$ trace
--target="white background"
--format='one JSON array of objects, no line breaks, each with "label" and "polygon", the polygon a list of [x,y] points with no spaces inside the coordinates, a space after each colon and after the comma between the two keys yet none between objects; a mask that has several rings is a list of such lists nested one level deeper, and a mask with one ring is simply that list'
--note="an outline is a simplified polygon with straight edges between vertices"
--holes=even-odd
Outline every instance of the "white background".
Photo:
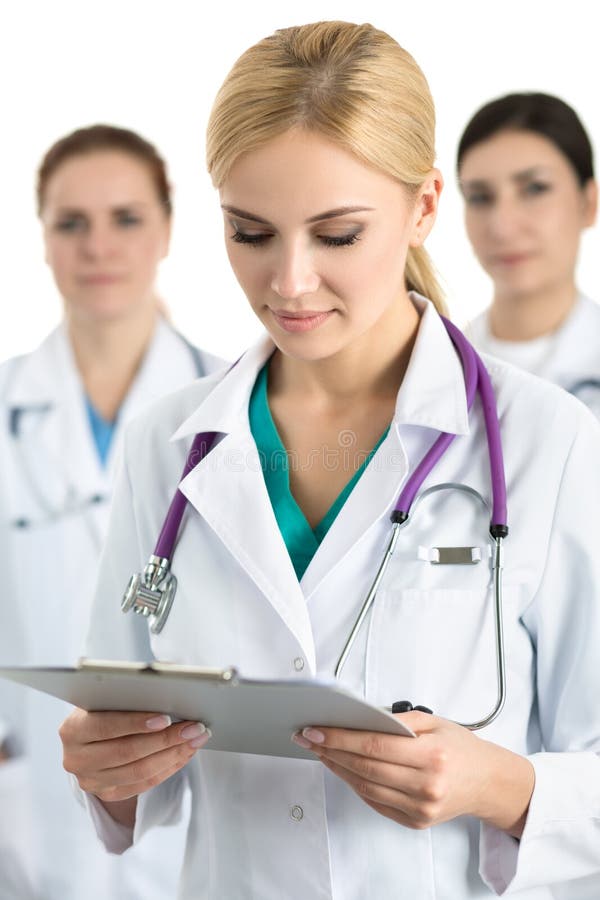
[{"label": "white background", "polygon": [[[39,160],[52,142],[75,127],[103,121],[133,128],[155,143],[168,162],[176,197],[172,253],[161,269],[159,290],[170,306],[174,320],[198,345],[233,358],[253,339],[258,330],[226,262],[218,202],[204,168],[204,130],[214,94],[239,53],[276,28],[327,18],[369,22],[389,32],[415,56],[430,82],[438,112],[438,162],[447,180],[440,216],[428,247],[443,278],[454,319],[462,323],[488,303],[490,290],[486,276],[480,272],[464,236],[461,204],[455,184],[454,155],[461,130],[475,109],[493,97],[512,90],[542,90],[560,95],[578,109],[596,147],[600,146],[598,34],[591,20],[594,4],[576,0],[565,3],[506,0],[493,4],[479,0],[362,0],[305,0],[301,3],[180,0],[16,0],[0,3],[0,272],[1,280],[0,359],[33,348],[60,318],[60,303],[44,261],[32,189]],[[580,287],[600,299],[600,257],[596,228],[585,236],[580,265]]]}]

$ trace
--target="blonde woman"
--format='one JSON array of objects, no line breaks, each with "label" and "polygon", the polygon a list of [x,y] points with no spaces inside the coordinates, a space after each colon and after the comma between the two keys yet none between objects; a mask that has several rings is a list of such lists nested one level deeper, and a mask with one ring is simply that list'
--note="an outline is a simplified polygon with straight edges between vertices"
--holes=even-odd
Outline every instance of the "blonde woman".
[{"label": "blonde woman", "polygon": [[[549,898],[558,883],[575,899],[581,878],[598,878],[600,739],[597,651],[600,634],[600,563],[594,538],[600,494],[600,431],[586,409],[556,389],[493,360],[476,366],[482,398],[495,388],[496,402],[486,402],[485,420],[497,437],[497,403],[511,522],[504,564],[504,629],[509,673],[506,706],[475,725],[495,701],[496,677],[491,588],[507,523],[494,511],[494,575],[490,570],[488,502],[502,507],[497,457],[491,462],[481,399],[470,400],[472,350],[439,312],[444,308],[423,244],[434,223],[443,178],[434,165],[434,110],[425,78],[414,61],[390,36],[368,25],[326,22],[278,31],[241,55],[216,98],[208,129],[208,167],[219,193],[230,263],[266,334],[224,377],[211,377],[157,405],[130,432],[99,584],[88,651],[96,657],[148,658],[221,668],[234,664],[246,677],[286,679],[333,676],[379,564],[392,519],[401,529],[384,580],[340,672],[341,684],[383,707],[405,696],[435,713],[403,703],[400,717],[416,738],[329,728],[327,721],[313,722],[291,738],[309,759],[275,758],[211,750],[211,734],[202,722],[171,722],[163,708],[152,713],[72,713],[61,729],[67,769],[76,775],[105,846],[119,853],[156,824],[176,817],[185,784],[192,789],[192,821],[180,893],[183,898],[434,898],[482,898],[511,889],[524,898]],[[179,586],[170,615],[156,634],[140,616],[122,615],[117,597],[152,549],[194,435],[215,434],[210,452],[179,485],[189,503],[172,562]],[[419,498],[406,513],[404,488],[419,481]],[[418,463],[447,445],[426,478]]]}]

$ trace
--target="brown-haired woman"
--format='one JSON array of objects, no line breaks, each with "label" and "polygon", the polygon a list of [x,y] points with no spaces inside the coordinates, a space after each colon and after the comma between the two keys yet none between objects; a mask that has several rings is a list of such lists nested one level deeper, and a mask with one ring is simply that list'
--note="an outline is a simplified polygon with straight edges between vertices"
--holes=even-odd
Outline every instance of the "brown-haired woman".
[{"label": "brown-haired woman", "polygon": [[[171,194],[164,161],[150,143],[131,130],[101,124],[79,129],[56,142],[45,155],[38,172],[37,201],[47,260],[64,304],[64,320],[35,351],[0,366],[0,400],[5,427],[0,438],[0,457],[7,488],[0,499],[3,524],[7,526],[7,589],[2,604],[2,662],[71,664],[82,654],[88,616],[106,526],[116,458],[126,424],[150,401],[220,367],[220,361],[190,344],[164,319],[155,286],[158,265],[168,252],[171,227]],[[128,857],[107,856],[89,831],[83,810],[74,805],[62,769],[56,729],[67,707],[42,695],[28,697],[11,713],[5,687],[0,688],[0,714],[5,720],[4,762],[0,772],[0,856],[16,843],[10,791],[18,788],[19,768],[26,769],[34,804],[32,830],[11,858],[11,872],[20,858],[44,900],[118,897],[142,898],[171,896],[177,868],[176,836],[162,835]],[[173,864],[163,865],[158,848],[166,841],[173,855]],[[17,651],[16,633],[25,634],[25,647]]]},{"label": "brown-haired woman", "polygon": [[600,419],[600,305],[582,293],[577,284],[577,267],[582,233],[596,222],[598,188],[590,139],[576,111],[561,98],[545,93],[526,92],[504,95],[485,104],[472,117],[461,136],[457,156],[458,177],[465,204],[465,224],[475,255],[493,283],[492,304],[470,324],[470,336],[478,348],[559,385],[579,397]]}]

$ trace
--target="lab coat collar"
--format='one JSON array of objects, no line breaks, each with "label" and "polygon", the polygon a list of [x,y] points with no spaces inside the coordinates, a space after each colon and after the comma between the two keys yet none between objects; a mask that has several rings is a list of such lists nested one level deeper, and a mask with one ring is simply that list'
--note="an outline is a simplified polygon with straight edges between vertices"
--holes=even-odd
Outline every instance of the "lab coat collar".
[{"label": "lab coat collar", "polygon": [[411,298],[421,317],[419,328],[407,370],[398,394],[394,419],[396,425],[418,425],[458,435],[469,434],[469,416],[462,364],[443,323],[433,304],[415,292],[411,292]]},{"label": "lab coat collar", "polygon": [[10,408],[48,405],[60,402],[64,397],[65,383],[64,378],[67,372],[73,372],[74,363],[64,324],[60,323],[43,341],[35,350],[12,361],[12,369],[6,389],[6,402]]},{"label": "lab coat collar", "polygon": [[590,379],[597,380],[600,376],[600,352],[598,344],[598,337],[600,330],[600,306],[584,294],[579,294],[574,308],[557,333],[557,350],[551,362],[552,379],[568,390],[582,380]]},{"label": "lab coat collar", "polygon": [[9,373],[5,391],[5,402],[11,416],[14,411],[23,410],[24,441],[30,435],[35,435],[36,446],[48,452],[46,462],[51,459],[62,460],[64,469],[79,489],[94,493],[107,491],[116,463],[116,452],[122,431],[128,421],[151,401],[193,379],[196,372],[191,352],[179,334],[164,319],[159,319],[142,362],[120,410],[106,466],[100,463],[88,422],[83,384],[79,376],[65,321],[56,327],[34,351],[15,360]]},{"label": "lab coat collar", "polygon": [[[6,390],[7,403],[11,407],[50,404],[64,404],[66,384],[73,385],[79,394],[83,391],[66,325],[64,320],[51,332],[35,350],[16,359],[14,363],[14,373],[10,375]],[[123,406],[135,405],[139,411],[139,401],[146,402],[180,387],[196,375],[191,351],[182,337],[163,319],[159,318],[148,347]]]},{"label": "lab coat collar", "polygon": [[[430,301],[412,291],[411,298],[420,315],[420,323],[413,351],[396,402],[394,423],[398,425],[416,425],[460,435],[469,434],[468,410],[462,365],[437,311]],[[248,427],[248,405],[251,392],[258,373],[276,347],[268,336],[263,336],[226,374],[196,410],[181,424],[172,437],[173,441],[203,432],[232,433],[242,425]]]},{"label": "lab coat collar", "polygon": [[263,335],[224,375],[195,411],[180,425],[170,439],[174,441],[203,432],[213,432],[228,434],[236,431],[241,427],[249,428],[248,408],[250,396],[258,373],[276,348],[269,336]]},{"label": "lab coat collar", "polygon": [[6,390],[6,402],[10,423],[15,416],[20,428],[15,434],[19,441],[17,452],[36,456],[44,470],[44,493],[58,505],[63,502],[65,493],[74,490],[83,496],[106,493],[108,489],[107,471],[100,464],[88,423],[84,394],[65,324],[61,324],[53,330],[36,350],[13,361]]}]

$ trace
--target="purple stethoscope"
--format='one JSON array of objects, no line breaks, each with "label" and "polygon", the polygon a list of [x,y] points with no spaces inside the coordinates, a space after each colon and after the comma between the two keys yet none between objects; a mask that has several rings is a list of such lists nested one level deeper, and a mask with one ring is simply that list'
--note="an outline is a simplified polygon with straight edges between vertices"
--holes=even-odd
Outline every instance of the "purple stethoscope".
[{"label": "purple stethoscope", "polygon": [[[479,721],[460,724],[470,730],[480,730],[496,719],[504,706],[506,694],[502,607],[503,540],[508,535],[506,489],[500,432],[495,396],[489,375],[480,357],[458,328],[442,315],[442,321],[462,362],[468,411],[478,393],[482,405],[487,439],[492,489],[492,511],[489,531],[492,543],[492,563],[497,679],[497,698],[493,709]],[[170,570],[171,561],[187,500],[178,488],[169,509],[153,553],[143,572],[132,576],[122,600],[121,608],[124,613],[132,609],[150,620],[150,630],[155,634],[161,631],[170,613],[177,586],[177,579]],[[408,479],[391,514],[392,532],[376,575],[337,663],[334,675],[338,678],[364,621],[370,610],[396,545],[400,531],[407,524],[416,496],[427,477],[454,439],[454,434],[442,432]],[[217,435],[213,431],[195,435],[181,478],[181,482],[209,452]],[[434,547],[437,557],[430,560],[433,564],[440,563],[468,564],[477,562],[470,547]],[[459,489],[475,497],[487,508],[487,503],[476,490],[464,485],[449,483],[435,486],[421,493],[420,498],[437,489]],[[391,707],[392,712],[403,712],[413,708],[431,712],[425,707],[412,706],[408,701],[399,701]]]}]

